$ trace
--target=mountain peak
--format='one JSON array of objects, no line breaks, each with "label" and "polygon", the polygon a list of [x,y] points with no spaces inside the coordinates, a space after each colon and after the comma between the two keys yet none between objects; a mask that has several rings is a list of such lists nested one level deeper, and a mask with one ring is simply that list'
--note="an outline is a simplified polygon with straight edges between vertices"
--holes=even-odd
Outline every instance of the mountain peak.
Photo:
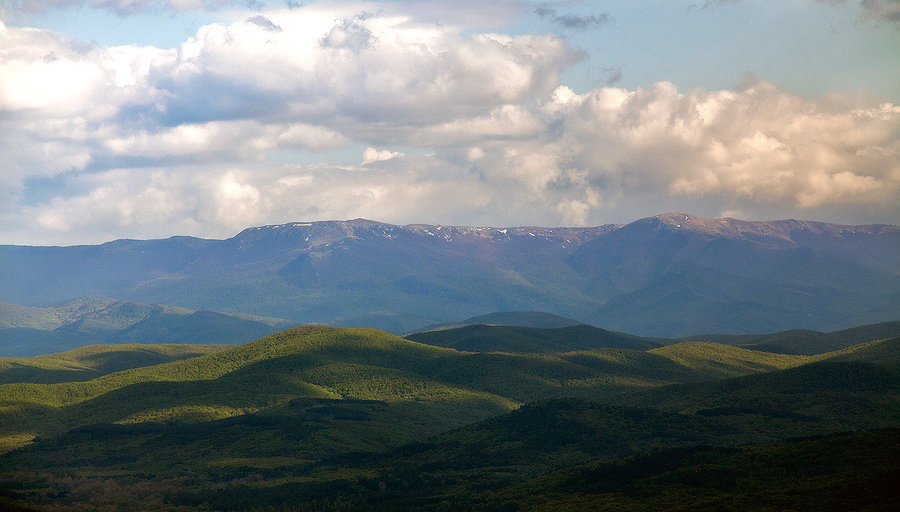
[{"label": "mountain peak", "polygon": [[805,238],[811,235],[831,237],[845,237],[860,234],[868,234],[900,231],[897,226],[877,225],[845,225],[794,219],[766,221],[750,221],[727,217],[721,218],[707,218],[679,212],[673,212],[640,219],[625,226],[625,228],[641,228],[648,225],[654,226],[659,230],[674,231],[726,238],[753,240],[759,242],[766,241],[779,244],[785,243],[794,244],[798,238]]}]

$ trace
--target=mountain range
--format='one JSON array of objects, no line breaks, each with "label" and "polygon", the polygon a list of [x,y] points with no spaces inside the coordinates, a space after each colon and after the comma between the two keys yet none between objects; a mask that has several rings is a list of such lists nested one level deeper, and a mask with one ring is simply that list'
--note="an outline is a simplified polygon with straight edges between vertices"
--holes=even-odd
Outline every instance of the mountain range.
[{"label": "mountain range", "polygon": [[100,295],[131,302],[172,305],[195,310],[234,312],[289,319],[294,324],[316,323],[378,327],[398,334],[491,311],[544,311],[613,330],[648,336],[687,336],[702,333],[745,334],[795,329],[833,330],[900,318],[900,227],[888,225],[851,226],[792,220],[764,222],[704,218],[678,213],[641,219],[628,224],[581,228],[499,228],[420,225],[397,226],[367,220],[307,222],[249,228],[224,241],[179,236],[161,240],[118,240],[99,245],[58,247],[0,246],[0,301],[44,307],[87,295]]}]

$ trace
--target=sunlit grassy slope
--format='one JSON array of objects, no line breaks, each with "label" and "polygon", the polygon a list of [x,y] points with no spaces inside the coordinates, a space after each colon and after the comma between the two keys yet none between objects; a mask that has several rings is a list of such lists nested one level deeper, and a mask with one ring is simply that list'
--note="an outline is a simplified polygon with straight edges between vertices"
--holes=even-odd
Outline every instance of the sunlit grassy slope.
[{"label": "sunlit grassy slope", "polygon": [[0,358],[0,384],[17,383],[55,383],[90,380],[106,374],[129,369],[155,365],[199,356],[230,348],[228,345],[141,344],[123,344],[119,345],[95,345],[83,347],[56,354],[51,354],[27,358]]},{"label": "sunlit grassy slope", "polygon": [[[19,360],[0,360],[0,404],[0,433],[7,447],[18,446],[34,436],[59,433],[78,426],[103,423],[204,422],[246,414],[276,414],[296,399],[343,399],[380,401],[391,405],[382,412],[386,418],[400,411],[416,410],[423,422],[398,436],[406,438],[498,414],[541,398],[568,397],[602,400],[624,393],[671,384],[701,382],[790,368],[823,359],[880,361],[894,357],[896,342],[878,342],[816,357],[775,354],[710,343],[688,342],[648,350],[602,349],[554,354],[500,353],[471,353],[417,343],[381,331],[318,326],[289,329],[239,347],[133,346],[88,347],[60,354]],[[93,372],[106,374],[90,380],[74,381]],[[168,359],[172,362],[113,371]]]},{"label": "sunlit grassy slope", "polygon": [[[334,510],[442,510],[441,503],[478,503],[493,511],[530,493],[549,503],[579,503],[584,486],[567,487],[567,480],[633,463],[620,457],[645,456],[679,447],[738,446],[863,429],[900,427],[900,375],[897,370],[900,339],[880,340],[818,356],[772,354],[712,343],[689,342],[643,351],[611,348],[551,354],[465,352],[425,345],[375,330],[311,326],[286,330],[248,344],[177,361],[114,372],[89,381],[50,384],[16,383],[0,385],[0,485],[30,490],[31,503],[60,505],[63,495],[74,505],[105,503],[106,508],[249,510],[300,504],[296,510],[315,510],[314,499]],[[108,366],[128,352],[105,348],[44,357],[58,364]],[[698,471],[691,459],[671,451],[672,471]],[[734,461],[735,472],[752,475],[754,461]],[[851,479],[869,474],[864,465],[848,469]],[[585,504],[608,498],[628,500],[627,488],[622,496],[592,496]],[[95,356],[107,352],[110,359],[101,365]],[[542,502],[522,501],[538,511]]]},{"label": "sunlit grassy slope", "polygon": [[478,352],[558,353],[576,350],[586,350],[602,348],[621,348],[639,350],[645,350],[659,346],[671,340],[647,338],[609,331],[588,325],[579,325],[551,328],[543,328],[503,325],[474,324],[433,330],[410,334],[405,337],[411,340],[432,345]]},{"label": "sunlit grassy slope", "polygon": [[797,329],[768,334],[750,335],[701,335],[685,338],[685,341],[706,341],[740,346],[766,352],[811,355],[821,354],[850,347],[873,340],[897,337],[900,333],[900,321],[893,321],[861,326],[832,332],[823,332],[801,329]]},{"label": "sunlit grassy slope", "polygon": [[[470,510],[721,510],[733,507],[737,510],[891,510],[896,497],[891,483],[900,473],[896,444],[900,422],[900,379],[896,373],[868,362],[828,362],[713,382],[662,388],[656,394],[661,407],[629,397],[623,405],[594,403],[570,398],[530,403],[512,412],[389,451],[340,458],[270,471],[283,478],[187,495],[182,504],[208,503],[215,509],[263,510],[287,503],[328,503],[333,510],[454,510],[452,504],[471,504]],[[732,396],[739,405],[710,407],[711,391],[722,400]],[[50,453],[58,453],[68,444],[58,443]],[[311,505],[296,510],[317,510]],[[95,442],[92,447],[109,451]]]},{"label": "sunlit grassy slope", "polygon": [[[628,391],[674,383],[694,382],[795,366],[807,361],[805,357],[776,355],[711,344],[686,344],[648,351],[605,349],[557,354],[469,353],[417,343],[377,330],[311,326],[286,330],[245,345],[212,352],[196,357],[109,373],[91,380],[50,384],[19,382],[0,385],[0,433],[11,447],[35,436],[62,432],[75,427],[99,423],[182,422],[210,421],[249,413],[275,414],[296,398],[376,400],[390,404],[391,415],[398,410],[416,411],[423,423],[397,435],[406,438],[508,411],[523,403],[543,398],[571,396],[596,399]],[[61,380],[66,372],[106,371],[130,365],[142,358],[188,356],[188,349],[160,348],[155,356],[128,345],[127,349],[95,348],[17,361],[18,367],[5,369],[8,382],[19,371],[34,381],[40,378]]]}]

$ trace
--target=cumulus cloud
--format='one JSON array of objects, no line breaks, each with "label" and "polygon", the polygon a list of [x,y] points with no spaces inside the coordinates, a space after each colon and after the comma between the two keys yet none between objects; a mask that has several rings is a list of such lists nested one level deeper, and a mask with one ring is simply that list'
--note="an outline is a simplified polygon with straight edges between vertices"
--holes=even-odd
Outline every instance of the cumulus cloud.
[{"label": "cumulus cloud", "polygon": [[333,26],[325,36],[321,40],[322,47],[339,49],[343,48],[348,49],[357,53],[365,49],[371,48],[376,39],[372,32],[365,26],[364,22],[367,16],[363,15],[359,15],[353,18],[343,20],[339,23]]},{"label": "cumulus cloud", "polygon": [[[682,89],[665,82],[634,90],[605,87],[578,93],[559,83],[560,73],[578,57],[563,40],[552,36],[507,36],[419,22],[408,17],[343,8],[302,8],[204,26],[177,48],[111,47],[67,41],[47,31],[0,25],[0,182],[0,238],[7,242],[66,243],[181,233],[225,237],[249,225],[326,218],[368,217],[390,222],[432,222],[474,224],[601,224],[669,210],[688,210],[705,216],[734,211],[755,217],[829,217],[834,209],[852,221],[900,221],[900,107],[836,95],[808,99],[754,77],[729,90]],[[295,155],[314,162],[317,152],[342,152],[345,163],[292,165]]]},{"label": "cumulus cloud", "polygon": [[379,151],[372,147],[367,147],[363,153],[363,159],[361,163],[364,166],[374,162],[383,161],[405,156],[403,153],[386,150]]},{"label": "cumulus cloud", "polygon": [[873,201],[891,209],[889,196],[900,191],[900,139],[897,135],[900,124],[900,109],[889,104],[859,108],[838,98],[807,100],[763,81],[749,80],[734,90],[708,91],[702,89],[680,92],[672,84],[660,83],[647,90],[599,89],[578,97],[566,92],[544,107],[565,125],[560,139],[567,147],[568,163],[557,172],[569,173],[589,187],[639,194],[643,188],[667,192],[671,196],[688,196],[741,204],[754,204],[759,212],[768,205],[793,205],[797,210],[850,201]]},{"label": "cumulus cloud", "polygon": [[[66,41],[45,30],[0,26],[0,103],[8,135],[0,142],[12,157],[2,164],[5,183],[15,189],[30,172],[51,175],[96,166],[133,166],[145,161],[182,163],[216,158],[255,160],[282,149],[328,150],[345,143],[348,137],[378,143],[395,142],[424,126],[487,115],[500,105],[521,103],[555,88],[560,70],[575,56],[558,38],[537,36],[512,37],[492,34],[460,35],[457,30],[394,17],[374,17],[346,11],[304,9],[302,13],[283,9],[226,25],[206,25],[177,49],[83,45]],[[50,151],[57,156],[51,163],[44,155]]]}]

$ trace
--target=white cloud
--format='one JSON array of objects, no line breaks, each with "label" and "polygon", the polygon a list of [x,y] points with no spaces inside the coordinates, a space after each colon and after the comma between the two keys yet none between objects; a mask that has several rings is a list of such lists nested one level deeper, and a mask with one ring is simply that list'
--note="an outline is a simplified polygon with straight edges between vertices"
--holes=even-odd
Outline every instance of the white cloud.
[{"label": "white cloud", "polygon": [[363,153],[363,159],[361,163],[364,166],[375,162],[388,160],[399,157],[406,156],[403,153],[386,150],[379,151],[372,147],[367,147]]},{"label": "white cloud", "polygon": [[[727,201],[755,203],[761,212],[767,204],[793,205],[796,209],[867,199],[884,202],[888,193],[900,191],[900,115],[894,106],[855,107],[836,98],[807,100],[762,81],[751,81],[732,91],[677,91],[673,85],[662,82],[647,90],[630,91],[601,89],[578,97],[577,106],[572,97],[564,95],[565,110],[552,104],[548,109],[565,127],[558,138],[562,154],[568,155],[569,162],[553,171],[558,175],[573,175],[576,180],[637,194],[652,188],[675,196],[712,197]],[[533,158],[546,159],[544,147],[533,150]]]},{"label": "white cloud", "polygon": [[[429,222],[485,224],[598,224],[676,209],[707,215],[728,211],[763,218],[782,216],[827,218],[834,208],[851,221],[900,221],[900,107],[844,97],[805,98],[763,81],[751,79],[731,90],[682,90],[664,81],[646,89],[600,88],[579,94],[559,82],[559,74],[576,55],[560,38],[469,33],[455,26],[427,24],[388,11],[366,14],[349,6],[267,11],[262,20],[243,15],[231,25],[207,25],[176,49],[89,46],[64,40],[47,31],[0,26],[0,187],[0,238],[8,242],[61,243],[176,234],[226,236],[251,224],[365,216],[391,222]],[[363,147],[361,165],[284,163],[301,154],[304,162],[339,154],[338,161],[357,162],[358,152]]]}]

